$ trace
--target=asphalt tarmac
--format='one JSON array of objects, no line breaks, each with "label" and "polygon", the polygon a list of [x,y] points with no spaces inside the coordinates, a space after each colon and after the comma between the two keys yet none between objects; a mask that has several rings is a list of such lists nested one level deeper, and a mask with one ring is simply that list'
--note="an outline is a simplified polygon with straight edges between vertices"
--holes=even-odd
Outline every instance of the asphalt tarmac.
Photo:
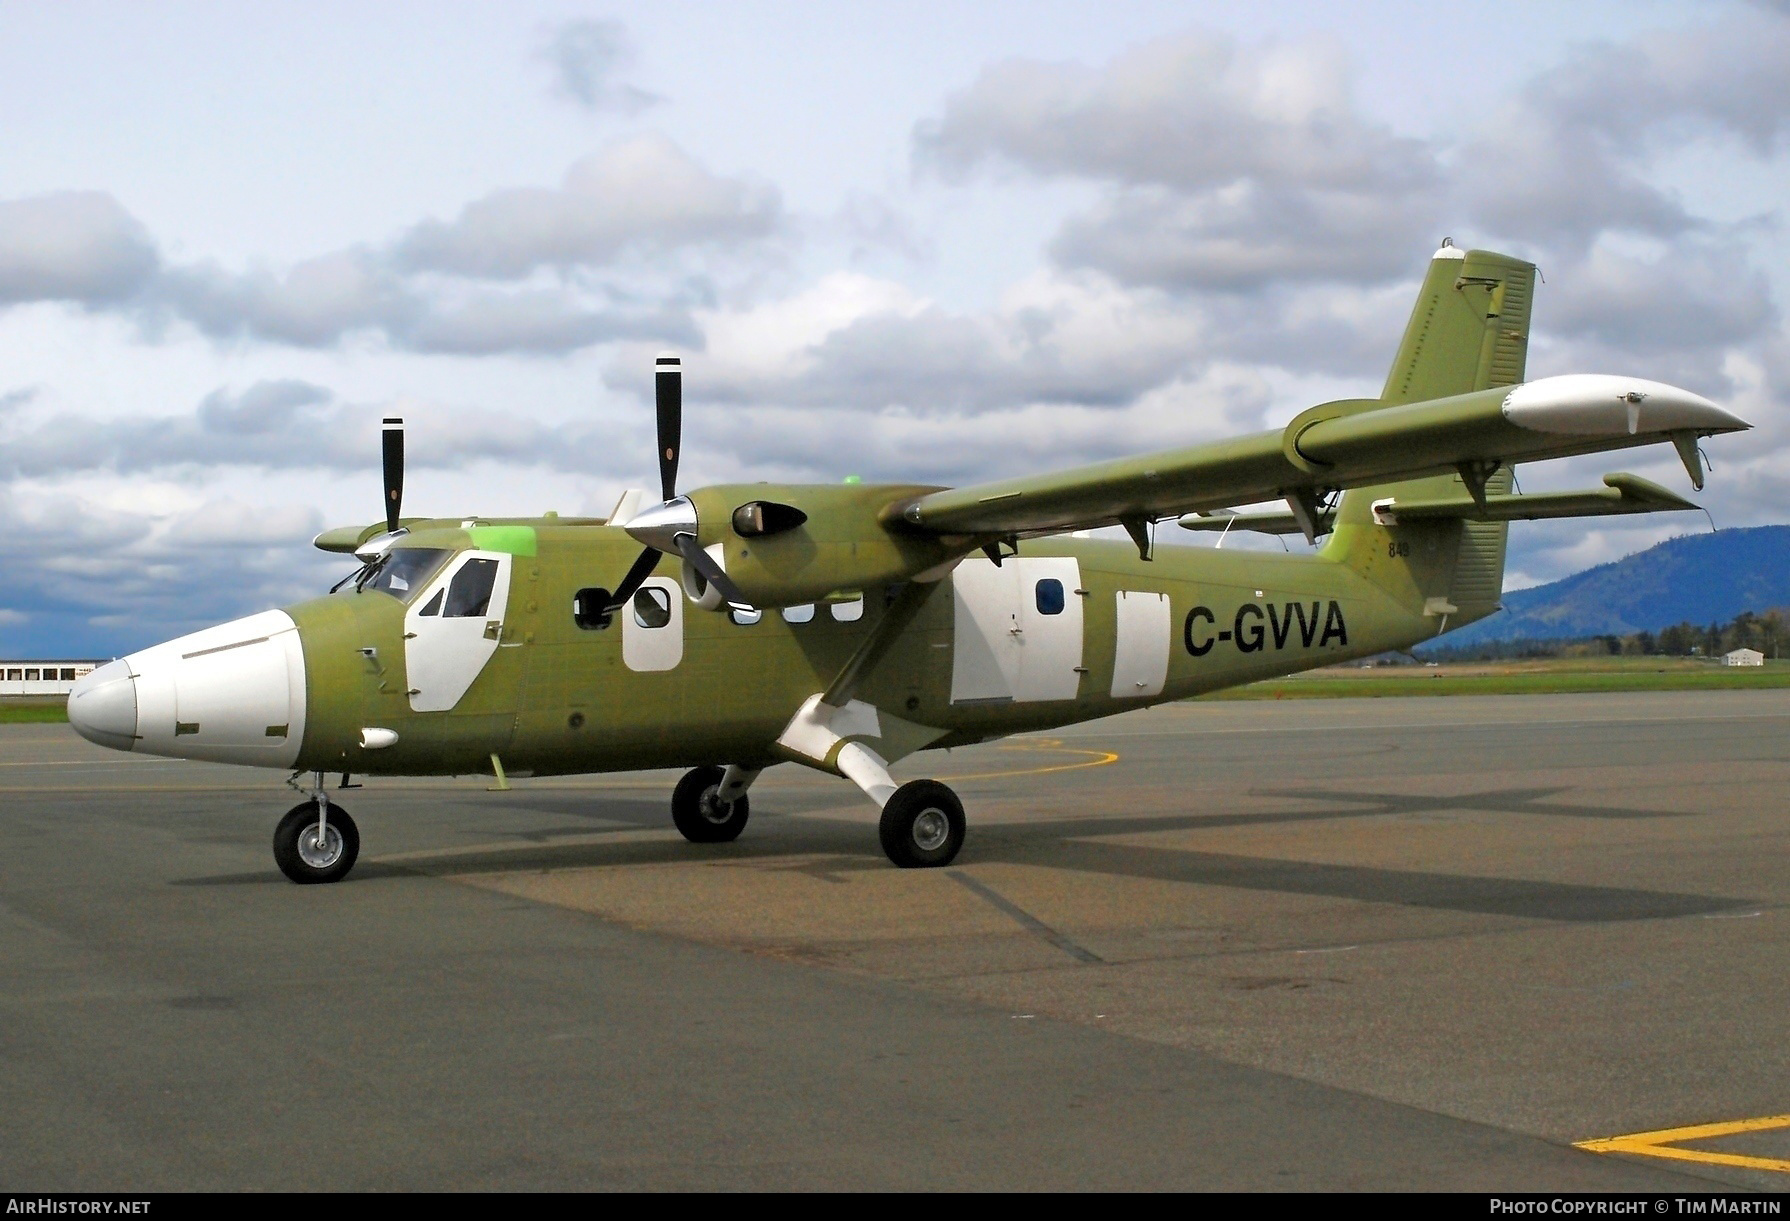
[{"label": "asphalt tarmac", "polygon": [[[337,796],[361,826],[362,862],[339,886],[293,887],[271,863],[270,831],[296,797],[271,773],[105,753],[60,726],[0,727],[0,1189],[17,1190],[632,1188],[1166,1188],[1690,1191],[1789,1184],[1790,1078],[1786,935],[1790,930],[1790,691],[1180,704],[1060,732],[904,761],[899,778],[933,775],[957,787],[972,820],[965,852],[948,871],[897,871],[880,856],[872,807],[845,782],[784,766],[759,780],[746,834],[732,846],[686,845],[668,825],[669,773],[536,781],[379,781]],[[1617,1153],[1588,1152],[1575,1143],[1646,1133]]]}]

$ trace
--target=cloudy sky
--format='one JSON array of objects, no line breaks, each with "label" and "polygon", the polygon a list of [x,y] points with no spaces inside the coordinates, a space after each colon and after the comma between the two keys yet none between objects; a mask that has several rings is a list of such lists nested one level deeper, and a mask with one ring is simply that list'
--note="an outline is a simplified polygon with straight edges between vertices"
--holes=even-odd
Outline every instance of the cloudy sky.
[{"label": "cloudy sky", "polygon": [[[1529,373],[1625,371],[1694,387],[1756,422],[1754,434],[1711,442],[1710,510],[1721,527],[1790,520],[1790,236],[1790,4],[1617,2],[1456,4],[860,3],[45,5],[0,2],[0,654],[108,654],[322,589],[342,567],[307,545],[318,529],[377,517],[378,419],[397,412],[411,423],[407,512],[603,514],[624,488],[652,483],[650,356],[675,347],[687,367],[685,483],[762,478],[976,481],[1271,426],[1324,398],[1376,393],[1428,257],[1443,235],[1536,259],[1543,271]],[[1515,529],[1511,585],[1544,581],[1707,523],[1676,518],[1590,529],[1568,523]],[[1686,478],[1668,453],[1525,469],[1524,487],[1569,486],[1624,468],[1681,488]]]}]

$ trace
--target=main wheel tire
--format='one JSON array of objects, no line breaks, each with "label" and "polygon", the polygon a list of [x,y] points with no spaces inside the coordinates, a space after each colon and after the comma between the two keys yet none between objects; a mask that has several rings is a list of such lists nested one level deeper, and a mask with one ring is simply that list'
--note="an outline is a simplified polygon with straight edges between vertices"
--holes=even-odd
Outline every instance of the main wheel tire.
[{"label": "main wheel tire", "polygon": [[957,856],[965,837],[966,823],[961,802],[950,788],[938,781],[922,779],[908,782],[891,795],[884,807],[879,826],[879,833],[884,851],[894,864],[903,868],[941,867],[949,864]]},{"label": "main wheel tire", "polygon": [[360,844],[358,827],[342,808],[332,803],[328,805],[326,833],[320,842],[318,834],[318,813],[315,801],[307,800],[291,809],[280,821],[275,830],[273,840],[274,858],[282,872],[292,881],[299,884],[334,883],[350,872],[357,858]]},{"label": "main wheel tire", "polygon": [[744,793],[730,803],[722,803],[716,798],[725,773],[721,767],[706,766],[693,769],[681,778],[672,795],[672,817],[677,828],[688,841],[695,843],[719,843],[736,840],[749,820],[749,799]]}]

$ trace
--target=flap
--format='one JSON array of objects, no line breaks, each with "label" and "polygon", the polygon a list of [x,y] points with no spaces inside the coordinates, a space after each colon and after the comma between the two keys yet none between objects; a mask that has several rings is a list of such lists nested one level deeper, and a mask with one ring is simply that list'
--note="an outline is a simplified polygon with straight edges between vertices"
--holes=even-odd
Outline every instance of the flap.
[{"label": "flap", "polygon": [[1488,495],[1483,508],[1469,497],[1410,500],[1389,499],[1375,502],[1373,510],[1376,521],[1383,525],[1432,520],[1465,520],[1494,522],[1616,515],[1666,511],[1697,511],[1701,507],[1654,483],[1631,474],[1615,473],[1604,476],[1605,488],[1551,493]]},{"label": "flap", "polygon": [[[1194,531],[1227,532],[1234,530],[1275,535],[1302,535],[1302,528],[1291,512],[1270,510],[1239,512],[1223,510],[1184,515],[1178,521],[1182,528]],[[1317,515],[1318,534],[1328,533],[1333,529],[1335,512],[1332,508]]]}]

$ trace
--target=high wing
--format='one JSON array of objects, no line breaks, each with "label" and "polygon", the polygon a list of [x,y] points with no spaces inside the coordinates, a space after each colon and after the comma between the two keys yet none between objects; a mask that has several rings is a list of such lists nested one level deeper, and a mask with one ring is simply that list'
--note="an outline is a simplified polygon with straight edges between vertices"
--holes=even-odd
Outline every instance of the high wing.
[{"label": "high wing", "polygon": [[1695,444],[1700,437],[1746,429],[1751,426],[1698,395],[1659,383],[1606,375],[1573,375],[1401,406],[1345,401],[1307,411],[1282,430],[1028,477],[932,493],[900,507],[906,524],[942,534],[1031,535],[1142,521],[1285,498],[1296,516],[1334,491],[1458,472],[1479,483],[1498,466],[1667,442],[1676,444],[1700,485]]},{"label": "high wing", "polygon": [[1056,472],[934,492],[891,506],[890,518],[933,535],[1024,536],[1120,524],[1139,536],[1145,522],[1284,498],[1299,529],[1315,535],[1329,495],[1349,489],[1457,472],[1480,503],[1486,478],[1502,466],[1665,442],[1674,443],[1699,489],[1703,473],[1696,443],[1700,437],[1746,429],[1749,424],[1690,391],[1635,377],[1571,374],[1522,384],[1535,268],[1526,262],[1487,251],[1461,251],[1446,245],[1434,257],[1385,388],[1378,399],[1341,400],[1307,409],[1282,429]]}]

